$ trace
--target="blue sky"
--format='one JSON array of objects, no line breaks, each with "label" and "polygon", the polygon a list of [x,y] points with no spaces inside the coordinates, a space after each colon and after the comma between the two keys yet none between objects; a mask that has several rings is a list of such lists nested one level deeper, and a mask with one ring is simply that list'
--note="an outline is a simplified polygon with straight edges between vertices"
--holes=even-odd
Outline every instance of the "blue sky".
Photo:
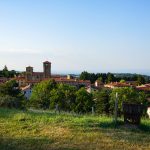
[{"label": "blue sky", "polygon": [[6,63],[9,69],[24,70],[26,66],[30,65],[33,66],[36,71],[42,71],[42,62],[48,60],[52,62],[52,73],[79,73],[82,71],[86,70],[90,72],[128,72],[135,73],[150,74],[150,67],[149,63],[150,51],[150,0],[0,0],[0,68],[1,70]]}]

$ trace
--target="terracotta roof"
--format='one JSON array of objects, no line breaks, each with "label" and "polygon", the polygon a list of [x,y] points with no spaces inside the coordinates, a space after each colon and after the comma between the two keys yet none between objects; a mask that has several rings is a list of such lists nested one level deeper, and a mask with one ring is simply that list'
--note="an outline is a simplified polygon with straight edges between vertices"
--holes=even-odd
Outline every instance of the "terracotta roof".
[{"label": "terracotta roof", "polygon": [[137,81],[126,81],[125,83],[135,86],[137,86],[138,85]]},{"label": "terracotta roof", "polygon": [[66,78],[66,77],[59,75],[51,75],[52,78]]},{"label": "terracotta roof", "polygon": [[73,79],[59,78],[52,78],[57,82],[58,81],[62,82],[60,81],[65,82],[71,82],[82,83],[86,83],[90,84],[90,81],[88,80],[79,80]]},{"label": "terracotta roof", "polygon": [[106,87],[131,87],[131,85],[130,84],[117,82],[113,82],[111,83],[103,85]]},{"label": "terracotta roof", "polygon": [[136,89],[146,91],[150,91],[150,84],[143,84],[145,85],[137,86]]},{"label": "terracotta roof", "polygon": [[25,77],[15,77],[17,78],[13,78],[16,80],[25,80]]}]

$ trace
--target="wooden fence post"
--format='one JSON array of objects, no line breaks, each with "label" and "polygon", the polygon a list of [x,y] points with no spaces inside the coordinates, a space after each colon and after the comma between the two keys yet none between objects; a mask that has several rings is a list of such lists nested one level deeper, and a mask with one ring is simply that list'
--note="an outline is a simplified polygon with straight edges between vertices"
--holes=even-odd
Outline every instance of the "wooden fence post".
[{"label": "wooden fence post", "polygon": [[94,109],[94,107],[92,107],[92,115],[94,115],[95,114]]}]

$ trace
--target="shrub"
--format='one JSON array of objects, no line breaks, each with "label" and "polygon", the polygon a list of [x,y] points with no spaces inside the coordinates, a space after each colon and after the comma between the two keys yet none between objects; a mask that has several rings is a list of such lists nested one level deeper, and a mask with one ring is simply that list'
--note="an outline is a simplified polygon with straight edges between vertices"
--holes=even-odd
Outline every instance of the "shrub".
[{"label": "shrub", "polygon": [[110,95],[111,91],[106,89],[102,89],[101,91],[98,91],[94,93],[95,105],[96,113],[101,114],[109,114],[110,104],[109,103],[110,99]]},{"label": "shrub", "polygon": [[0,99],[0,107],[15,108],[23,108],[24,106],[24,100],[14,97],[7,95],[3,96],[1,96]]},{"label": "shrub", "polygon": [[122,114],[122,104],[123,102],[133,104],[146,104],[146,94],[144,92],[140,92],[131,87],[127,88],[129,87],[125,87],[123,88],[119,88],[113,89],[113,90],[110,96],[111,96],[110,101],[110,111],[113,112],[114,110],[116,97],[116,93],[118,93],[118,113],[121,114]]}]

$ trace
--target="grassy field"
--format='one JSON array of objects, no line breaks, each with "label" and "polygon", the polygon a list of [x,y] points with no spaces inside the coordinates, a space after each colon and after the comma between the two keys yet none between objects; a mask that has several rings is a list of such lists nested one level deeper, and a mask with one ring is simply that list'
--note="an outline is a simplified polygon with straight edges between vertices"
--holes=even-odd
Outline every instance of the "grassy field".
[{"label": "grassy field", "polygon": [[142,150],[140,149],[149,150],[150,148],[150,120],[142,120],[141,128],[132,128],[128,129],[125,125],[124,127],[122,120],[116,128],[114,124],[113,125],[112,118],[101,116],[90,116],[86,115],[84,116],[80,116],[68,114],[56,114],[52,112],[32,111],[23,112],[21,111],[4,109],[0,108],[0,150],[24,150],[28,149],[31,150],[114,150],[126,150],[124,149],[133,150]]}]

